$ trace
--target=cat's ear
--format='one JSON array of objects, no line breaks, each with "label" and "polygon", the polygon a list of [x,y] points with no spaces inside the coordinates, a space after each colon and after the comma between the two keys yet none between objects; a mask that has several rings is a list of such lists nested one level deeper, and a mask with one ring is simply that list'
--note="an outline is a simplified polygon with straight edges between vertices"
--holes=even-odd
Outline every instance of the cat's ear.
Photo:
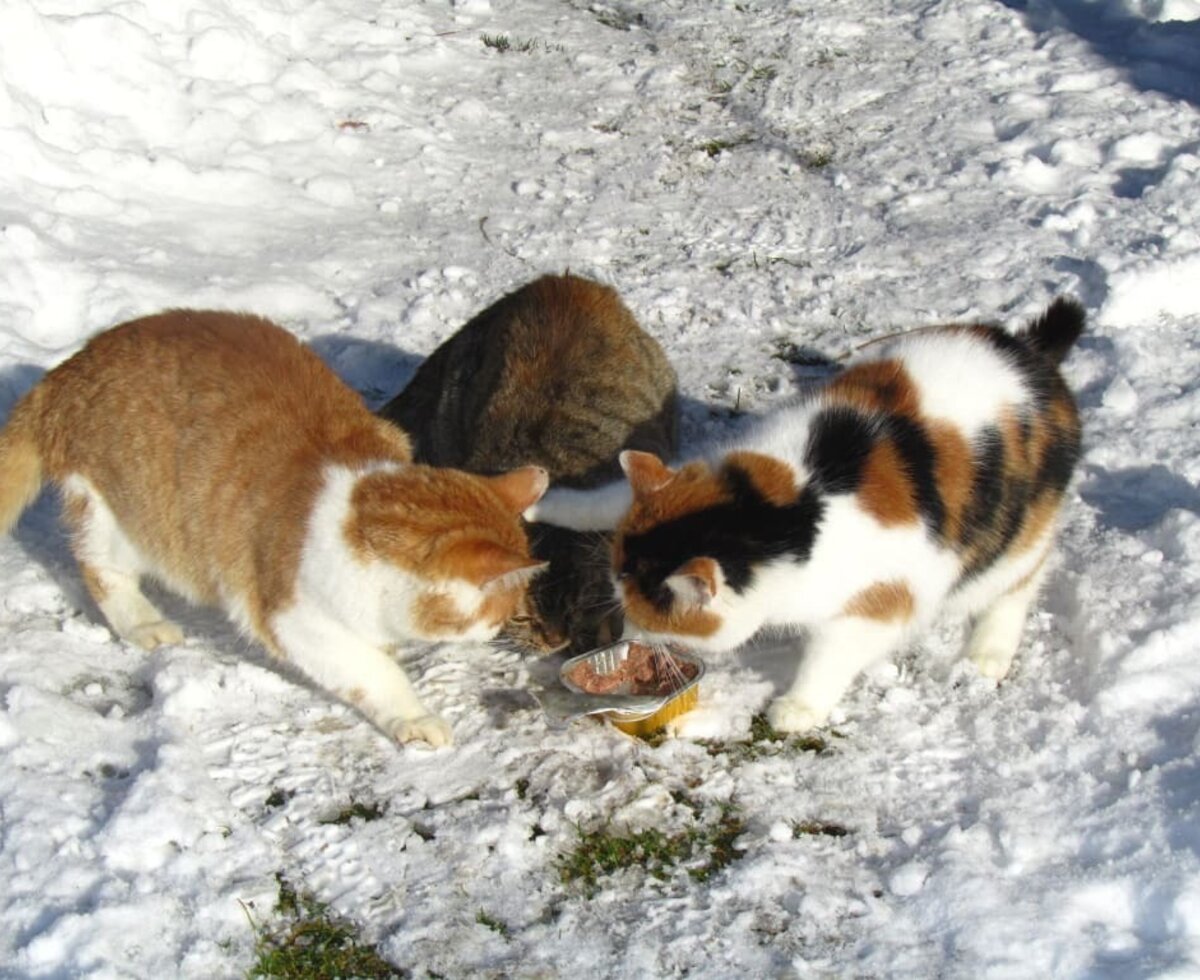
[{"label": "cat's ear", "polygon": [[703,557],[695,557],[680,566],[666,579],[666,583],[678,600],[687,606],[703,608],[708,606],[716,596],[720,587],[721,579],[720,567],[714,559]]},{"label": "cat's ear", "polygon": [[636,497],[652,493],[663,488],[674,478],[675,472],[668,467],[655,454],[627,449],[619,455],[620,464],[626,475]]},{"label": "cat's ear", "polygon": [[549,474],[544,468],[537,466],[526,466],[497,476],[485,478],[491,487],[514,513],[520,514],[542,497],[549,485]]},{"label": "cat's ear", "polygon": [[455,573],[485,591],[498,591],[514,588],[525,584],[549,564],[488,541],[477,540],[459,543],[446,555]]},{"label": "cat's ear", "polygon": [[506,571],[502,571],[482,583],[479,587],[486,592],[498,592],[507,591],[517,588],[524,588],[538,574],[548,567],[549,562],[532,559],[524,559],[521,563],[517,564]]}]

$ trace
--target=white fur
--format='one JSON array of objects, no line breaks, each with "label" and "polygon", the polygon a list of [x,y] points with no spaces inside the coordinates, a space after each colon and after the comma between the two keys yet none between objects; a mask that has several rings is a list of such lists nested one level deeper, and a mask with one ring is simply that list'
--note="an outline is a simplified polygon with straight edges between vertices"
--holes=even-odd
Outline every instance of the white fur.
[{"label": "white fur", "polygon": [[102,591],[96,602],[116,635],[148,649],[182,641],[183,635],[179,627],[168,619],[145,597],[140,586],[141,577],[159,571],[124,533],[111,509],[95,487],[80,474],[71,474],[61,483],[63,497],[69,502],[82,503],[86,508],[86,517],[75,530],[75,549],[80,561],[88,565]]},{"label": "white fur", "polygon": [[[288,659],[320,685],[350,701],[382,729],[403,742],[418,737],[438,746],[451,740],[449,725],[422,704],[401,667],[385,651],[404,639],[424,638],[413,616],[414,602],[429,589],[420,579],[393,565],[379,561],[365,562],[349,550],[344,533],[353,488],[361,477],[382,467],[366,470],[329,467],[309,521],[292,604],[274,616],[270,625],[279,646]],[[464,616],[473,617],[484,598],[481,590],[464,581],[450,581],[440,588]],[[487,640],[499,629],[479,622],[455,639]]]},{"label": "white fur", "polygon": [[[850,495],[823,496],[826,508],[810,559],[801,565],[784,559],[757,568],[752,587],[741,595],[722,587],[703,606],[720,617],[720,626],[712,636],[683,638],[691,647],[712,652],[734,648],[763,628],[805,629],[810,639],[793,687],[771,705],[769,719],[780,730],[797,731],[821,724],[860,671],[894,651],[917,630],[929,624],[948,599],[961,571],[958,557],[932,540],[923,526],[884,527]],[[1013,365],[987,340],[965,332],[915,333],[871,350],[865,359],[896,358],[902,364],[916,390],[922,415],[953,424],[969,441],[1010,411],[1020,412],[1031,403],[1033,393]],[[1005,556],[953,596],[953,607],[977,617],[966,652],[987,676],[1004,677],[1017,649],[1029,604],[1035,599],[1053,529],[1031,549],[1016,556]],[[791,466],[798,488],[810,479],[803,458],[813,420],[827,404],[819,391],[766,417],[735,444],[713,447],[704,456],[715,469],[732,449],[765,453]],[[560,491],[538,508],[538,518],[578,528],[615,526],[622,515],[611,512],[623,498],[614,484],[594,491]],[[852,599],[875,584],[900,583],[913,594],[912,616],[888,622],[845,613]],[[649,634],[650,639],[668,641],[676,637]],[[631,498],[628,484],[621,484],[626,502]],[[677,594],[688,591],[682,583],[673,584]]]},{"label": "white fur", "polygon": [[1031,393],[1022,376],[992,344],[980,337],[967,332],[915,332],[871,352],[871,357],[894,357],[902,362],[918,393],[920,412],[928,418],[952,421],[969,440],[987,426],[994,425],[1004,409],[1022,406],[1029,402]]},{"label": "white fur", "polygon": [[[380,464],[355,470],[330,466],[309,518],[291,604],[273,615],[267,625],[274,649],[320,686],[356,705],[368,719],[401,742],[419,738],[438,746],[451,741],[450,725],[423,705],[403,670],[386,651],[403,639],[423,638],[413,615],[414,602],[430,587],[398,567],[381,561],[364,561],[351,551],[344,534],[353,489],[359,478],[395,464]],[[76,553],[97,577],[104,596],[97,603],[116,634],[147,647],[181,641],[180,627],[168,620],[144,597],[138,580],[144,575],[156,576],[188,598],[197,598],[185,583],[174,581],[131,542],[100,493],[85,479],[74,474],[62,482],[64,497],[85,502],[87,514],[76,532]],[[439,588],[465,618],[473,619],[484,597],[481,590],[464,581],[450,581]],[[223,607],[246,632],[255,633],[245,598],[220,588]],[[455,639],[486,640],[495,635],[499,627],[478,623]]]}]

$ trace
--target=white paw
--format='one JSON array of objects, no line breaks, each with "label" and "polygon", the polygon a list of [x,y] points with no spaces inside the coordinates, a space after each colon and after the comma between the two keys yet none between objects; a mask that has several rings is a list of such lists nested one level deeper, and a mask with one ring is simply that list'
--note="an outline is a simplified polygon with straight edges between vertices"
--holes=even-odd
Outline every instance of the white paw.
[{"label": "white paw", "polygon": [[184,635],[180,627],[172,621],[166,619],[140,624],[129,630],[125,638],[131,642],[147,650],[151,650],[160,646],[177,644],[183,641]]},{"label": "white paw", "polygon": [[535,502],[523,511],[522,515],[525,521],[531,523],[535,523],[541,520],[540,502]]},{"label": "white paw", "polygon": [[821,711],[798,699],[782,697],[774,700],[768,709],[767,716],[772,727],[778,732],[801,733],[823,725],[828,720],[828,711]]},{"label": "white paw", "polygon": [[987,648],[977,651],[972,651],[970,658],[984,677],[999,681],[1006,677],[1011,667],[1013,656],[1005,652]]},{"label": "white paw", "polygon": [[413,741],[424,741],[434,747],[452,744],[453,739],[451,727],[442,717],[432,714],[426,714],[412,719],[397,719],[386,726],[387,732],[401,744]]}]

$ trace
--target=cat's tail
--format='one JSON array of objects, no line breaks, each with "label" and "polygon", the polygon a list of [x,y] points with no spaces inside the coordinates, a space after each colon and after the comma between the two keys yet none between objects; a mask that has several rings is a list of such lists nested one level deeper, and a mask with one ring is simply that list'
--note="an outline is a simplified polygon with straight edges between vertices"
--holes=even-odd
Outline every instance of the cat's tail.
[{"label": "cat's tail", "polygon": [[36,421],[40,413],[41,391],[36,387],[17,403],[0,435],[0,535],[7,534],[16,523],[21,514],[38,495],[44,482],[42,458],[35,430]]},{"label": "cat's tail", "polygon": [[1042,315],[1032,322],[1018,335],[1033,349],[1056,364],[1061,363],[1079,338],[1085,326],[1086,314],[1082,305],[1074,299],[1060,297],[1055,299]]}]

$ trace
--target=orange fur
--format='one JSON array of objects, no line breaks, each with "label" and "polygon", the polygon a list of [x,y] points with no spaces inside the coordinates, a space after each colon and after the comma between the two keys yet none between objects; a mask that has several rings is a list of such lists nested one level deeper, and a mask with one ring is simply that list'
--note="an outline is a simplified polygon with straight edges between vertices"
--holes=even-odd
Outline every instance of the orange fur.
[{"label": "orange fur", "polygon": [[620,456],[620,461],[632,488],[634,496],[646,496],[662,489],[673,480],[676,474],[652,453],[637,451],[625,451]]},{"label": "orange fur", "polygon": [[634,500],[621,525],[621,534],[637,533],[642,529],[712,507],[729,499],[728,491],[706,463],[691,462],[679,469],[667,485],[659,489],[639,494],[636,487]]},{"label": "orange fur", "polygon": [[793,470],[788,465],[773,457],[765,454],[743,450],[729,453],[725,459],[725,466],[741,469],[749,476],[756,489],[760,492],[765,500],[777,506],[785,506],[795,501],[799,491]]},{"label": "orange fur", "polygon": [[958,542],[961,538],[963,513],[970,495],[974,471],[970,445],[957,427],[944,422],[930,421],[927,425],[927,430],[935,452],[935,478],[940,496],[945,506],[947,540]]},{"label": "orange fur", "polygon": [[865,463],[858,495],[861,506],[885,527],[917,523],[919,516],[911,481],[901,464],[900,458],[891,440],[883,439],[873,447]]},{"label": "orange fur", "polygon": [[[297,582],[311,532],[310,519],[332,466],[357,475],[339,544],[321,545],[346,568],[367,570],[374,560],[413,574],[415,585],[437,595],[444,580],[467,579],[487,587],[484,600],[449,615],[427,596],[423,608],[435,634],[451,637],[481,623],[496,628],[522,598],[530,572],[540,566],[530,556],[518,514],[545,491],[546,472],[533,467],[490,478],[414,465],[405,432],[374,416],[311,350],[273,323],[248,314],[176,309],[118,326],[93,338],[80,352],[50,372],[18,405],[0,436],[0,520],[6,530],[45,479],[64,486],[64,509],[85,584],[117,630],[146,646],[174,640],[179,632],[136,589],[137,576],[145,567],[192,600],[224,605],[275,654],[289,658],[276,629],[282,615],[303,616]],[[399,705],[378,702],[379,692],[349,685],[334,692],[371,703],[368,715],[398,737],[448,741],[450,731],[440,719],[427,721],[401,672],[360,649],[355,663],[387,681]],[[95,520],[92,501],[116,521],[118,535],[142,557],[120,559],[106,554],[108,537],[89,539]],[[325,670],[319,656],[306,649],[308,669]],[[402,620],[391,618],[385,630],[403,632]],[[351,678],[354,671],[331,668],[330,676]]]},{"label": "orange fur", "polygon": [[905,622],[913,617],[915,610],[915,597],[906,583],[898,580],[874,583],[847,601],[845,609],[846,615],[870,619],[883,622]]},{"label": "orange fur", "polygon": [[830,404],[841,404],[868,412],[887,412],[910,417],[918,415],[918,402],[916,390],[903,366],[895,360],[879,360],[852,366],[831,381],[826,391]]},{"label": "orange fur", "polygon": [[36,387],[15,408],[6,426],[0,434],[0,534],[7,533],[15,524],[23,510],[35,499],[42,486],[44,478],[42,462],[33,427],[39,414],[42,396]]}]

